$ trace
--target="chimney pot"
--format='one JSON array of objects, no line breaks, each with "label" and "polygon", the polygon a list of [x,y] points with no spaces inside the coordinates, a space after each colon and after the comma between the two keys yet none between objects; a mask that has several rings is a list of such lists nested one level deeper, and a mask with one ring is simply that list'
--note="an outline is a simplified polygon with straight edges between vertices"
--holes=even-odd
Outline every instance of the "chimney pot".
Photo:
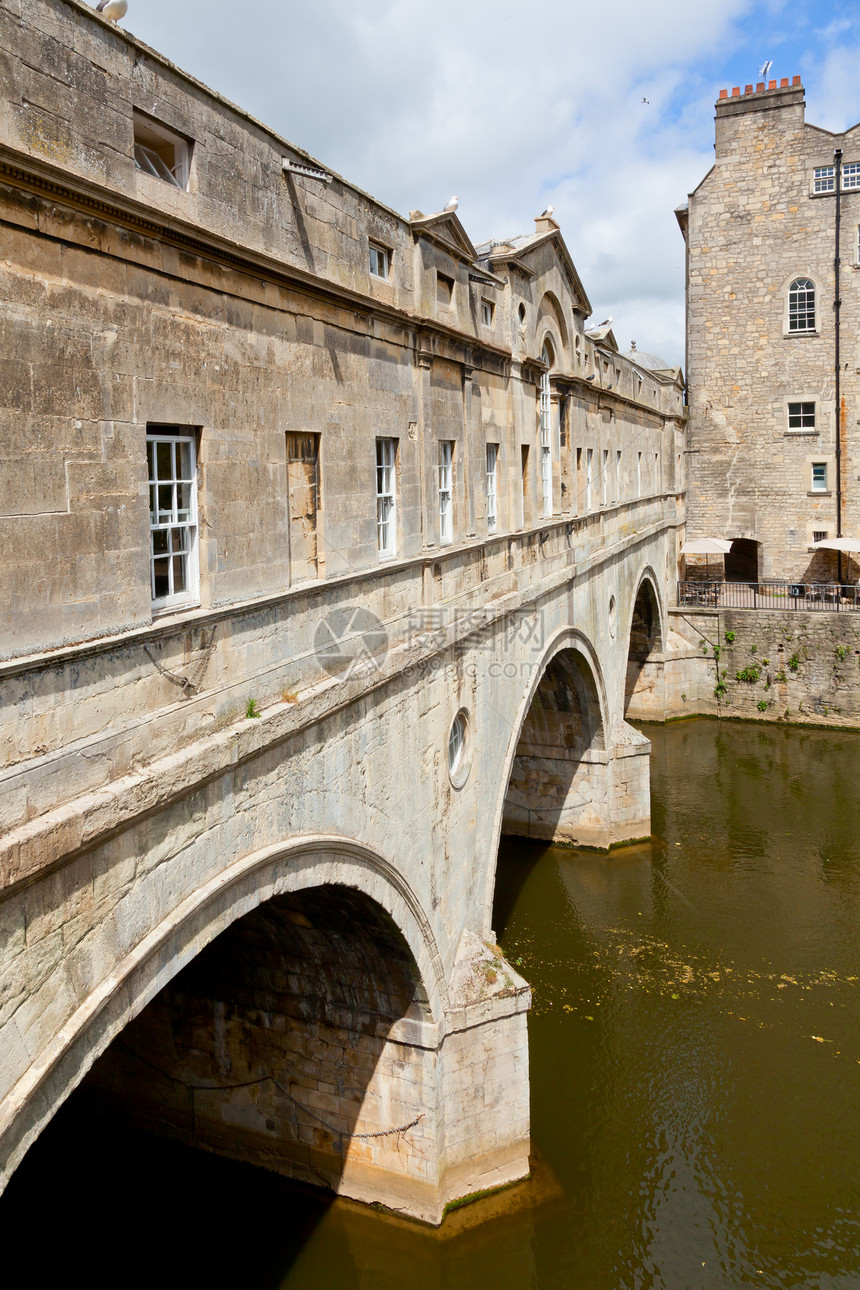
[{"label": "chimney pot", "polygon": [[780,83],[781,88],[789,86],[789,82],[788,78],[781,78]]},{"label": "chimney pot", "polygon": [[800,75],[795,75],[792,80],[792,85],[797,86],[801,85],[801,79]]},{"label": "chimney pot", "polygon": [[768,89],[772,90],[777,88],[777,83],[776,79],[768,81]]},{"label": "chimney pot", "polygon": [[748,94],[753,92],[753,88],[752,84],[747,84],[744,89],[744,94]]},{"label": "chimney pot", "polygon": [[733,87],[732,92],[732,97],[736,97],[740,95],[740,91],[739,87]]},{"label": "chimney pot", "polygon": [[723,89],[719,91],[719,100],[726,99],[728,96],[728,89]]},{"label": "chimney pot", "polygon": [[765,90],[765,82],[760,82],[756,84],[756,92],[760,92]]}]

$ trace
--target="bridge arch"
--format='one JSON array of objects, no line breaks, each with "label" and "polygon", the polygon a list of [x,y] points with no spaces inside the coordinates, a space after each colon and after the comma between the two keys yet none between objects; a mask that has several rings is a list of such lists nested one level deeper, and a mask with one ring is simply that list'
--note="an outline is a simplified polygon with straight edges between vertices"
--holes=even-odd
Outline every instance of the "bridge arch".
[{"label": "bridge arch", "polygon": [[664,651],[666,646],[665,616],[659,592],[659,582],[652,568],[647,565],[641,572],[630,607],[627,632],[622,639],[627,649],[627,660],[624,696],[624,713],[634,717],[658,714],[648,710],[644,693],[650,682],[647,664]]},{"label": "bridge arch", "polygon": [[[402,1020],[406,1042],[418,1040],[420,1051],[432,1051],[448,1000],[442,960],[428,920],[412,890],[390,862],[352,840],[335,836],[302,837],[247,855],[229,865],[164,917],[92,991],[54,1038],[38,1065],[30,1069],[12,1092],[13,1116],[2,1132],[2,1165],[7,1178],[57,1110],[119,1035],[186,968],[221,935],[245,917],[282,898],[319,890],[357,893],[376,914],[376,923],[390,927],[390,945],[401,942],[403,964],[410,960],[418,992],[410,1016]],[[366,1199],[385,1199],[376,1180],[364,1188],[360,1180],[350,1193]]]},{"label": "bridge arch", "polygon": [[[496,873],[496,857],[503,832],[561,842],[604,845],[605,816],[603,776],[600,769],[608,764],[609,724],[606,688],[597,653],[590,640],[579,629],[568,627],[557,632],[549,642],[538,665],[534,667],[515,714],[500,777],[493,833],[493,859],[489,866],[485,906],[487,921],[491,916]],[[535,808],[529,804],[535,789],[535,780],[540,780],[546,805]]]}]

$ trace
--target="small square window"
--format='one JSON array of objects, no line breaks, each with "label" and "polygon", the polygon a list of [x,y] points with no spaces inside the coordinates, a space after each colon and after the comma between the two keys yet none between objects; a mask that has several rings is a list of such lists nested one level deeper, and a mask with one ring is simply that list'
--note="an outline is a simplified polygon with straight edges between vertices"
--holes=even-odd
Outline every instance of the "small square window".
[{"label": "small square window", "polygon": [[860,189],[860,163],[846,163],[842,168],[842,188],[845,190]]},{"label": "small square window", "polygon": [[789,430],[815,429],[815,402],[788,402],[788,426]]},{"label": "small square window", "polygon": [[446,307],[451,307],[453,295],[454,283],[453,279],[441,273],[437,272],[436,293],[437,299],[437,303]]},{"label": "small square window", "polygon": [[825,193],[835,191],[835,166],[815,167],[814,176],[814,184],[813,189],[815,193]]},{"label": "small square window", "polygon": [[482,300],[481,309],[482,324],[489,327],[493,325],[494,311],[495,307],[493,303],[486,300]]},{"label": "small square window", "polygon": [[372,242],[369,245],[369,271],[372,276],[388,279],[390,271],[390,250]]},{"label": "small square window", "polygon": [[828,536],[828,531],[815,530],[812,534],[813,543],[815,543],[826,540]]},{"label": "small square window", "polygon": [[814,462],[811,467],[812,479],[812,492],[827,492],[827,464],[824,462]]},{"label": "small square window", "polygon": [[133,150],[136,169],[166,182],[182,190],[187,190],[189,176],[190,146],[188,140],[158,123],[134,112],[133,121],[134,142]]}]

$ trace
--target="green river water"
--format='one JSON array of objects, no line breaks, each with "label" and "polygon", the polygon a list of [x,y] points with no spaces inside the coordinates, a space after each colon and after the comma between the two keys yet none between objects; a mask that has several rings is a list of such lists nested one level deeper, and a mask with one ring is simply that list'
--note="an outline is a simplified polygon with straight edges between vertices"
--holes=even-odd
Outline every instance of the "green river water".
[{"label": "green river water", "polygon": [[506,841],[499,864],[494,924],[505,952],[535,989],[530,1034],[533,1141],[552,1184],[540,1205],[513,1204],[501,1216],[446,1239],[307,1193],[272,1175],[147,1138],[120,1136],[86,1117],[72,1099],[31,1151],[0,1203],[0,1238],[7,1258],[18,1245],[36,1274],[31,1285],[235,1287],[239,1290],[359,1287],[363,1290],[519,1290],[526,1287],[631,1290],[767,1286],[830,1290],[860,1286],[860,846],[857,827],[860,735],[696,720],[652,728],[652,842],[602,855]]}]

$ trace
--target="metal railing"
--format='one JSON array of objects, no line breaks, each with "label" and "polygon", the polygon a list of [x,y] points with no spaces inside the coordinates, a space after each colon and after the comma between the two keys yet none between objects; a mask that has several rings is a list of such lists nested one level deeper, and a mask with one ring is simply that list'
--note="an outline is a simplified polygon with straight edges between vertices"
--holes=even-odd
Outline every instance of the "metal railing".
[{"label": "metal railing", "polygon": [[677,582],[677,605],[682,606],[740,609],[818,610],[831,612],[860,610],[860,587],[852,584],[813,582],[805,583],[762,580],[755,582],[727,582],[720,580],[687,580]]}]

